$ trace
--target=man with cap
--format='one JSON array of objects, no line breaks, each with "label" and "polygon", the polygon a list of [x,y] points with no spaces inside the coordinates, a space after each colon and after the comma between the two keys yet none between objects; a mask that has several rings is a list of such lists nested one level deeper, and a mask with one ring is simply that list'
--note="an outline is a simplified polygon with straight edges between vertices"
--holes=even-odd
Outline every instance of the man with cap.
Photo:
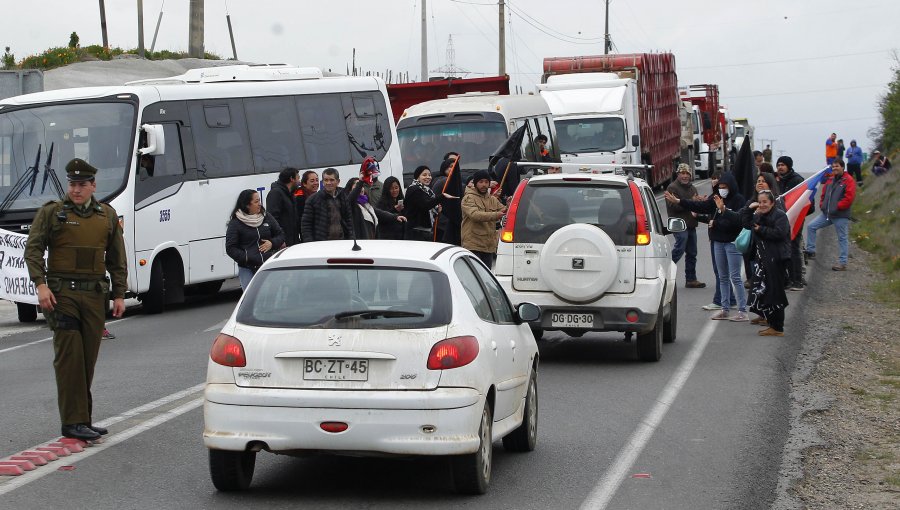
[{"label": "man with cap", "polygon": [[[706,288],[705,283],[697,280],[696,271],[697,249],[697,237],[696,230],[698,223],[696,215],[678,204],[667,201],[667,211],[670,218],[675,217],[684,219],[688,228],[683,232],[677,232],[673,234],[675,238],[675,245],[672,250],[672,259],[676,264],[685,255],[686,288]],[[681,199],[696,200],[699,194],[692,184],[693,176],[690,166],[682,162],[677,169],[676,180],[669,184],[666,191]]]},{"label": "man with cap", "polygon": [[861,148],[857,144],[856,140],[850,140],[850,146],[846,151],[847,171],[855,178],[858,185],[862,185],[861,165],[863,161],[863,157]]},{"label": "man with cap", "polygon": [[485,170],[479,170],[473,176],[472,180],[473,186],[465,189],[462,205],[462,222],[461,233],[462,247],[472,251],[488,268],[492,267],[497,248],[496,224],[504,215],[507,209],[496,196],[490,193],[491,178],[489,173]]},{"label": "man with cap", "polygon": [[[68,181],[67,194],[63,199],[46,203],[37,212],[25,247],[25,257],[29,275],[37,290],[39,303],[53,332],[54,362],[60,416],[63,436],[83,440],[94,440],[107,433],[106,429],[92,424],[92,406],[91,385],[103,331],[110,290],[113,298],[113,315],[120,318],[124,311],[127,271],[123,235],[116,211],[109,205],[100,203],[92,196],[96,190],[95,174],[98,170],[84,160],[75,158],[66,165]],[[112,283],[105,277],[107,272],[111,275]],[[44,251],[49,252],[45,264]]]},{"label": "man with cap", "polygon": [[849,253],[849,228],[851,209],[856,194],[856,180],[845,171],[845,162],[840,159],[835,159],[831,166],[832,170],[825,183],[819,201],[819,208],[822,214],[815,218],[807,228],[807,234],[806,253],[809,258],[815,258],[817,231],[833,224],[837,233],[839,248],[839,262],[831,268],[835,271],[846,271]]},{"label": "man with cap", "polygon": [[[805,218],[800,218],[801,223],[800,229],[797,235],[791,242],[791,260],[788,266],[788,279],[786,283],[786,289],[793,291],[798,291],[802,290],[804,286],[803,271],[802,248],[802,231]],[[776,180],[779,187],[779,194],[783,194],[795,187],[801,184],[805,179],[793,170],[793,161],[791,157],[787,156],[782,156],[777,159],[776,166]],[[814,212],[811,208],[808,214]]]},{"label": "man with cap", "polygon": [[872,170],[874,175],[879,176],[884,174],[891,169],[891,163],[889,159],[885,156],[881,154],[880,150],[874,150],[872,156],[873,163]]}]

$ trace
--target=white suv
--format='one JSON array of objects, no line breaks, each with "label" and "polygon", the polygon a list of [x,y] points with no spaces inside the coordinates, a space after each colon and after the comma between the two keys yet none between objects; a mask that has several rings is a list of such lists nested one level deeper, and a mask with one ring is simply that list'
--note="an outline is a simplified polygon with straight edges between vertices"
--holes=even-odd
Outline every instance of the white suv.
[{"label": "white suv", "polygon": [[512,201],[501,233],[494,273],[513,303],[531,302],[539,305],[542,311],[541,319],[530,323],[537,339],[547,330],[561,330],[574,337],[589,331],[616,331],[637,333],[637,356],[644,361],[660,360],[662,343],[675,341],[677,320],[676,265],[672,262],[667,234],[685,230],[684,220],[672,217],[665,226],[651,189],[643,180],[608,174],[554,174],[535,177],[519,185]]}]

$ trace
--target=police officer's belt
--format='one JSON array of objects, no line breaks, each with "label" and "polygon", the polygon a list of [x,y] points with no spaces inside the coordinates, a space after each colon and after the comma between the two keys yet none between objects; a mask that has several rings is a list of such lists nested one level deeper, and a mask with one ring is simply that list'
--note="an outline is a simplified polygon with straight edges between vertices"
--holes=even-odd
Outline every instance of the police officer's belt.
[{"label": "police officer's belt", "polygon": [[46,279],[48,287],[52,290],[59,290],[63,289],[85,291],[100,291],[102,288],[102,282],[106,280],[91,279],[93,280],[80,280],[52,277],[47,277]]}]

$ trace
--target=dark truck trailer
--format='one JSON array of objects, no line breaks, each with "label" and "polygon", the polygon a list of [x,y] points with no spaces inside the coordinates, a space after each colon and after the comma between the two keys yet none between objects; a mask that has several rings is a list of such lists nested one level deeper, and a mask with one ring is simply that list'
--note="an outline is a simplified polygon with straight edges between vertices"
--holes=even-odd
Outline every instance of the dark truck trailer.
[{"label": "dark truck trailer", "polygon": [[408,107],[430,100],[446,98],[450,95],[462,94],[470,92],[497,92],[502,95],[509,95],[509,75],[466,79],[442,79],[425,82],[417,82],[394,84],[386,84],[388,96],[395,122],[399,122],[400,117]]},{"label": "dark truck trailer", "polygon": [[653,188],[666,185],[673,177],[676,163],[680,157],[680,140],[681,134],[680,103],[674,54],[668,53],[637,53],[624,54],[569,57],[549,57],[544,59],[542,83],[551,75],[579,73],[617,73],[623,78],[623,72],[632,74],[638,85],[638,107],[639,113],[641,158],[643,163],[654,165],[646,179]]}]

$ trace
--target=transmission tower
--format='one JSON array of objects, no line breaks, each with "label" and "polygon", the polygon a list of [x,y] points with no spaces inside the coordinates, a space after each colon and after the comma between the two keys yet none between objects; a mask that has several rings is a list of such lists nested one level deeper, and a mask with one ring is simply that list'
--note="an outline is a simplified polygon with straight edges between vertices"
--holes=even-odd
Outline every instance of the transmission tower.
[{"label": "transmission tower", "polygon": [[455,54],[455,49],[453,48],[452,35],[451,33],[448,38],[448,41],[446,53],[446,65],[431,70],[431,73],[436,73],[443,74],[447,78],[457,78],[469,74],[469,71],[456,67]]}]

